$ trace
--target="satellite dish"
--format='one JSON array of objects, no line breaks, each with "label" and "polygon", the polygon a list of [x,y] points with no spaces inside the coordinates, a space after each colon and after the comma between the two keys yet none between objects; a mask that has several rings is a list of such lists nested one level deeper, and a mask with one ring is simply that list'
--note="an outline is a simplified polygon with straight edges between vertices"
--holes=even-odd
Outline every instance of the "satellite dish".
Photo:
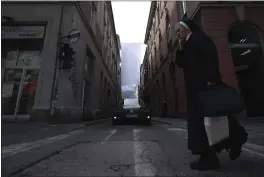
[{"label": "satellite dish", "polygon": [[70,32],[68,36],[68,40],[69,38],[70,43],[74,43],[78,41],[80,37],[80,31],[78,29],[74,29],[71,31]]}]

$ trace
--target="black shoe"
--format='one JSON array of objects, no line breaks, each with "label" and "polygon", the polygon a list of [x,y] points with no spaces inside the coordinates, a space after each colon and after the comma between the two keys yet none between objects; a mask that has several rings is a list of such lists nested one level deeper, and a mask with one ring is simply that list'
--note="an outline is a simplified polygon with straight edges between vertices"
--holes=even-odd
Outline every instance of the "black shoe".
[{"label": "black shoe", "polygon": [[248,136],[248,134],[245,130],[244,127],[239,127],[239,129],[237,134],[233,139],[232,137],[233,141],[230,149],[229,156],[231,160],[235,160],[241,155],[242,149],[243,144],[245,144],[247,140]]},{"label": "black shoe", "polygon": [[212,154],[214,155],[206,156],[202,156],[197,160],[193,162],[191,162],[190,167],[191,169],[195,170],[204,171],[211,170],[215,170],[220,168],[220,163],[216,155],[217,154]]}]

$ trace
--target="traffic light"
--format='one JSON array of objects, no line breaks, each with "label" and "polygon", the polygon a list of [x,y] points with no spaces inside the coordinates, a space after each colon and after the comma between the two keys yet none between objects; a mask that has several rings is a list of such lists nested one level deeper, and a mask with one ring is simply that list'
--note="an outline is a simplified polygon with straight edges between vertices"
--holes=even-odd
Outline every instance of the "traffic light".
[{"label": "traffic light", "polygon": [[71,63],[76,59],[72,56],[76,53],[73,49],[74,48],[71,48],[69,44],[63,44],[61,48],[60,49],[60,57],[59,55],[60,61],[63,61],[63,66],[62,68],[66,70],[70,69],[75,65]]}]

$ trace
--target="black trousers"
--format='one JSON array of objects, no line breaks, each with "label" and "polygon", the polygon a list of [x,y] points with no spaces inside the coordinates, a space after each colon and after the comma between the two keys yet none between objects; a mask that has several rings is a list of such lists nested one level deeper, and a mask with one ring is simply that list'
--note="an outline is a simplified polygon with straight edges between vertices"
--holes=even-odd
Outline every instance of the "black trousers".
[{"label": "black trousers", "polygon": [[[239,123],[237,120],[238,119],[234,116],[228,116],[229,130],[229,138],[226,139],[212,146],[210,146],[208,140],[204,125],[205,124],[201,121],[199,121],[200,126],[198,127],[202,127],[198,133],[195,134],[197,135],[191,135],[191,134],[195,133],[191,131],[191,133],[189,137],[188,138],[188,147],[192,152],[192,154],[197,155],[204,155],[216,153],[220,153],[222,150],[226,149],[230,149],[230,148],[232,144],[230,144],[236,140],[233,139],[237,139],[239,135],[240,129],[243,128]],[[191,128],[193,126],[188,126],[188,128]],[[198,125],[196,124],[195,126],[197,127]],[[194,136],[196,136],[195,139],[194,138],[193,140]],[[190,137],[190,141],[189,139]]]},{"label": "black trousers", "polygon": [[220,142],[212,147],[211,147],[213,151],[220,153],[221,151],[225,149],[229,149],[233,143],[239,139],[241,131],[244,131],[244,127],[240,125],[236,117],[231,115],[229,117],[228,115],[229,129],[229,138],[226,139]]}]

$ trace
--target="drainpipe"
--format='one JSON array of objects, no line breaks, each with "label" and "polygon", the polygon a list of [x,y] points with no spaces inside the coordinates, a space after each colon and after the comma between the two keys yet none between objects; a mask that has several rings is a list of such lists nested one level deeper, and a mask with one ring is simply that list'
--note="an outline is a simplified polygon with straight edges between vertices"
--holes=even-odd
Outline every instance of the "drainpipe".
[{"label": "drainpipe", "polygon": [[62,1],[61,8],[61,12],[59,28],[57,43],[57,49],[56,53],[55,66],[53,79],[52,90],[52,94],[50,104],[50,115],[51,117],[54,116],[55,112],[56,105],[57,99],[58,84],[59,80],[59,74],[60,66],[59,53],[60,47],[61,31],[63,19],[64,5],[65,5]]}]

